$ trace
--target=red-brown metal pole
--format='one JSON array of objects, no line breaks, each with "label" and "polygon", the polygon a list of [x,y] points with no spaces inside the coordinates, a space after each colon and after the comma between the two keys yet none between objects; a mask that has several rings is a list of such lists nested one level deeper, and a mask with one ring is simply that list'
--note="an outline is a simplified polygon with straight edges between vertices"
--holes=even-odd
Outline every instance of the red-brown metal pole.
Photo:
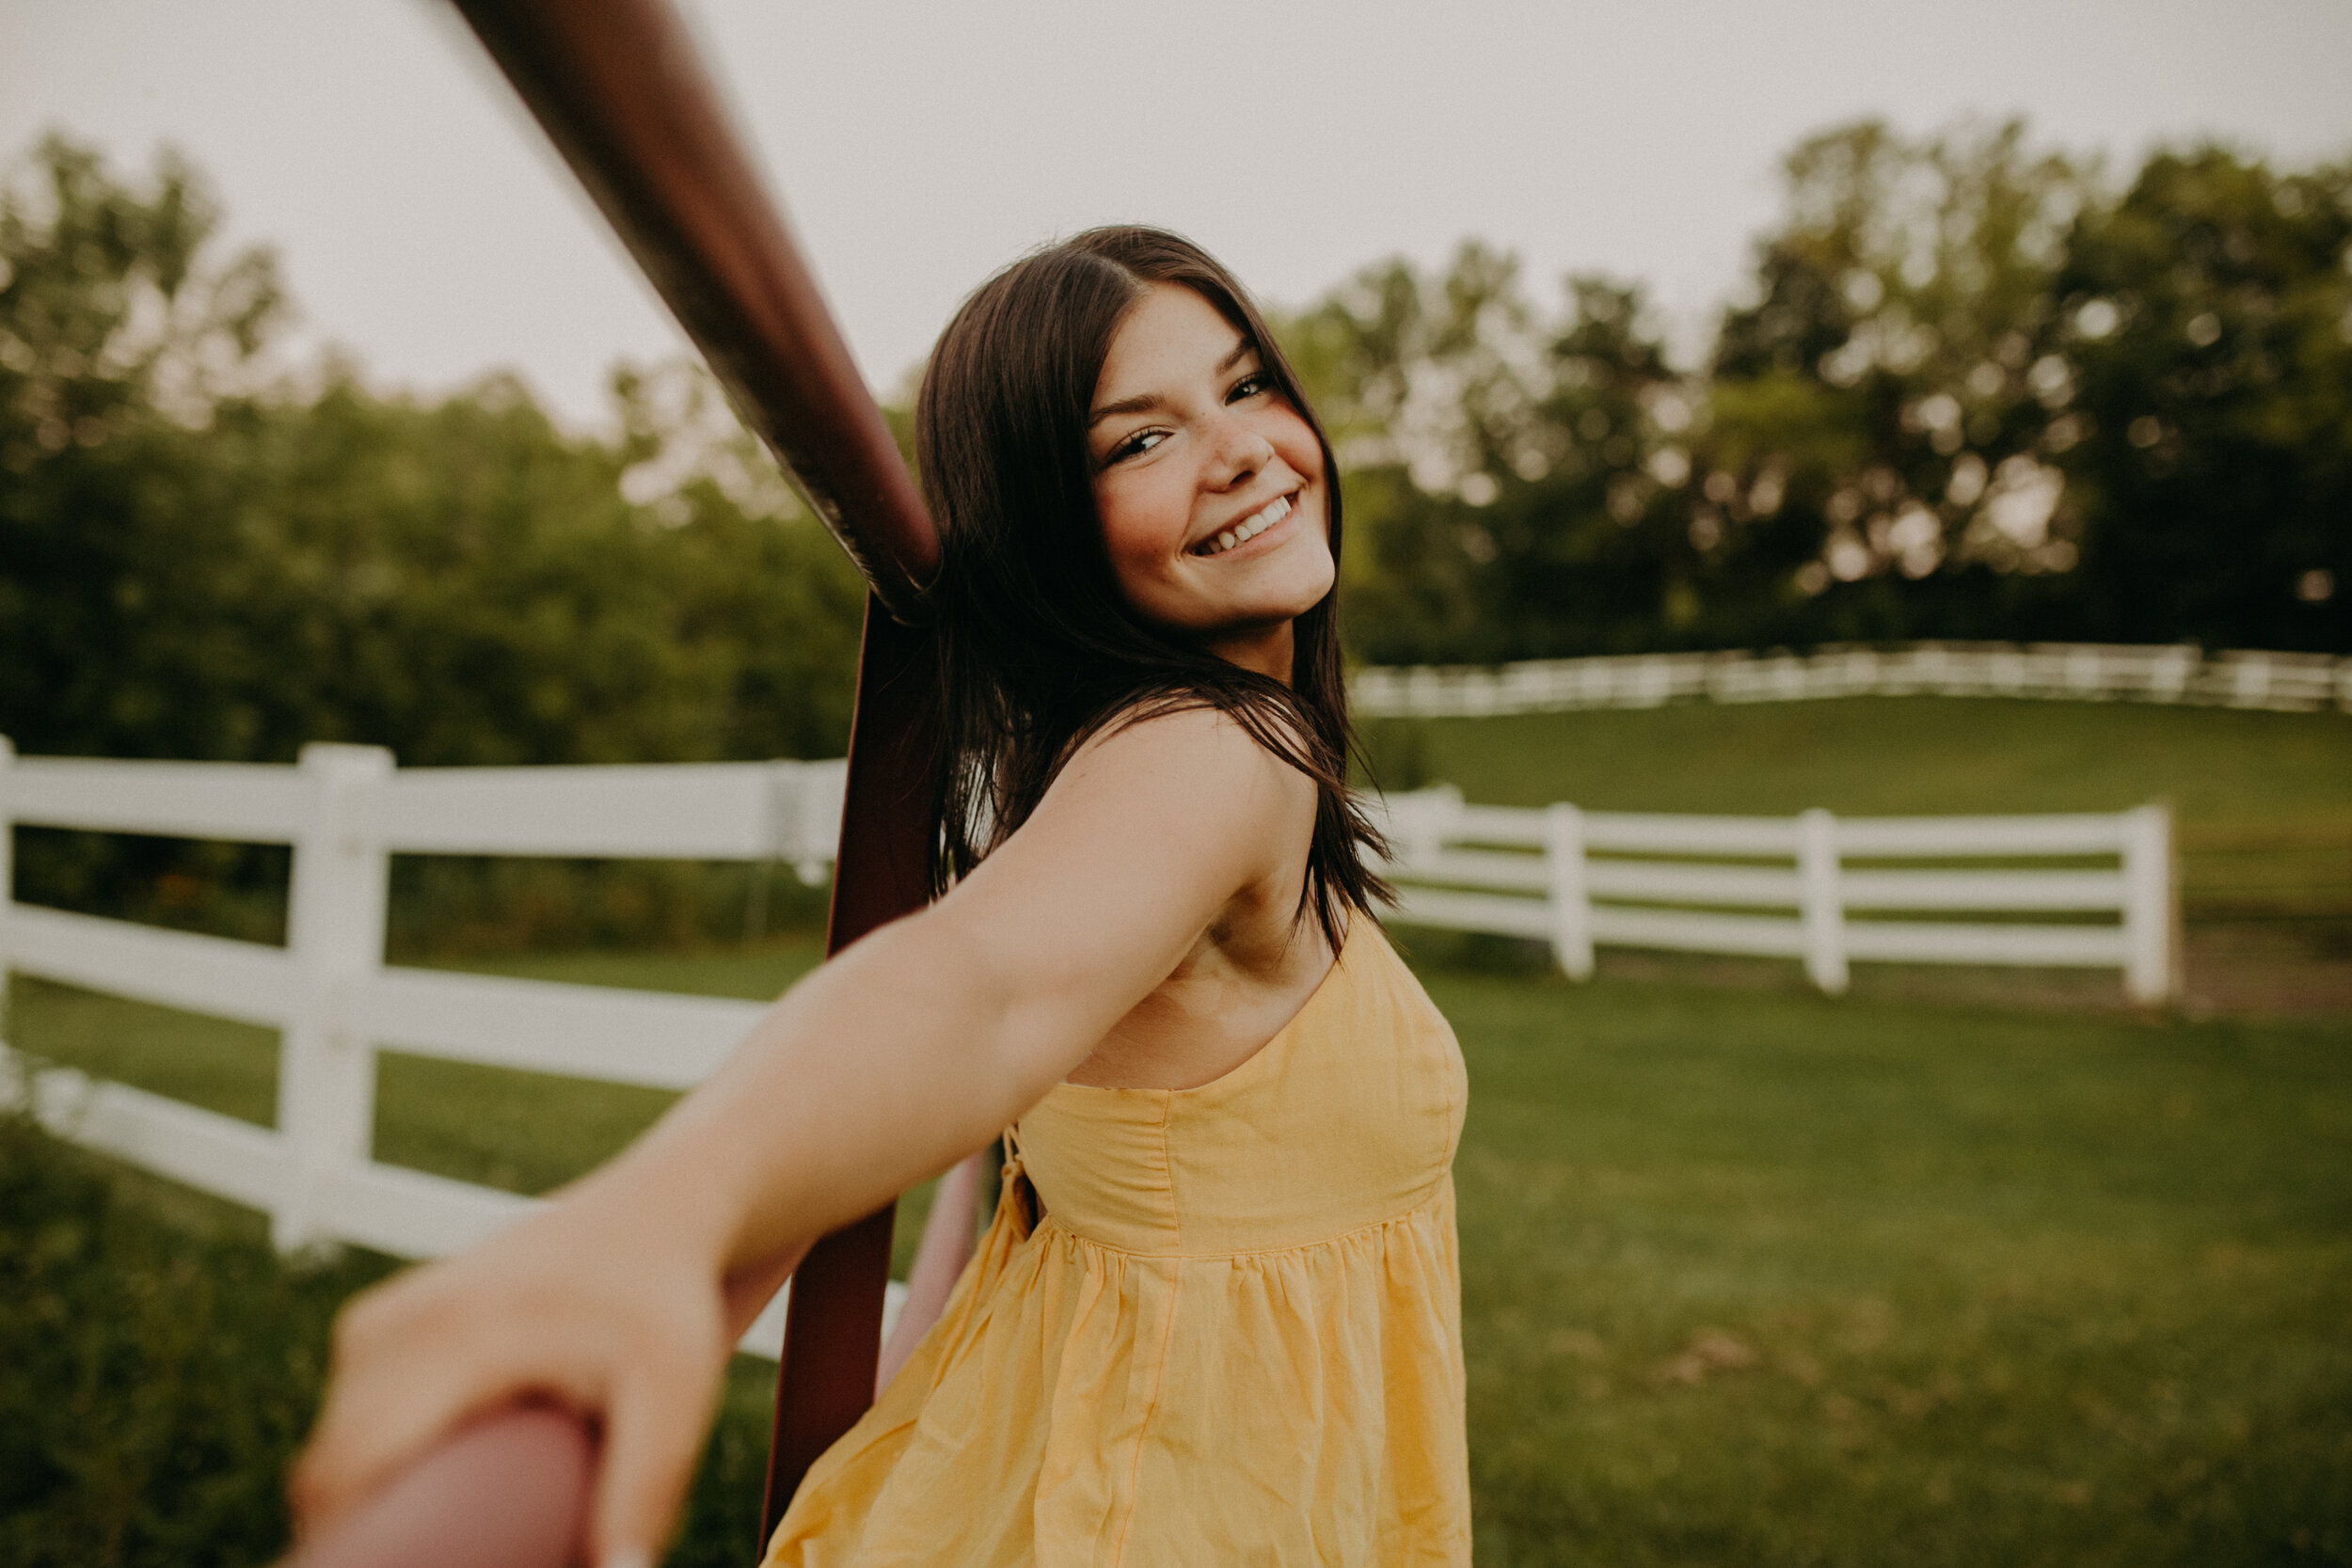
[{"label": "red-brown metal pole", "polygon": [[[928,637],[893,620],[869,599],[865,621],[844,813],[828,927],[828,955],[923,903],[927,891],[925,849],[932,808],[927,726],[931,672]],[[809,1465],[865,1412],[874,1396],[882,1312],[891,1251],[893,1211],[885,1208],[819,1241],[793,1275],[778,1381],[769,1472],[762,1510],[761,1542],[771,1536]]]},{"label": "red-brown metal pole", "polygon": [[668,0],[456,0],[457,7],[645,272],[755,433],[767,443],[804,499],[834,532],[895,618],[919,625],[921,591],[937,570],[938,536],[815,282],[732,126],[718,90]]},{"label": "red-brown metal pole", "polygon": [[[929,649],[921,593],[937,570],[939,541],[897,450],[809,272],[747,156],[687,32],[666,0],[456,0],[457,7],[652,280],[753,429],[863,570],[874,593],[866,612],[828,943],[832,952],[926,901],[925,849],[930,820]],[[763,1542],[813,1459],[866,1410],[872,1397],[893,1216],[887,1208],[818,1243],[794,1275],[779,1383]]]}]

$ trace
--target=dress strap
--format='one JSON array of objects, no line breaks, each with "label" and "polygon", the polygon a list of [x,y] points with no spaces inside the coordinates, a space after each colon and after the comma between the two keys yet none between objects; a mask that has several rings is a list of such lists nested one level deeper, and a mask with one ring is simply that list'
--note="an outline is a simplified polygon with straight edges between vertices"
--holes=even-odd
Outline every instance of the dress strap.
[{"label": "dress strap", "polygon": [[1009,1208],[1019,1214],[1024,1235],[1033,1228],[1043,1213],[1043,1205],[1033,1184],[1026,1177],[1017,1123],[1008,1124],[1001,1134],[1006,1156],[1001,1167],[998,1205],[1000,1212]]}]

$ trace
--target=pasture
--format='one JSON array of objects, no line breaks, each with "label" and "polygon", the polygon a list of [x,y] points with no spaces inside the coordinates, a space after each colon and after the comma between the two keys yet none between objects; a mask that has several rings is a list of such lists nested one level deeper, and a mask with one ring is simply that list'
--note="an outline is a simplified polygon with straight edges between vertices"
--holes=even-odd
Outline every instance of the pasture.
[{"label": "pasture", "polygon": [[[2187,1007],[2191,1014],[2297,1012],[2352,1016],[2352,716],[2181,708],[2141,705],[1919,697],[1669,707],[1473,719],[1370,721],[1363,729],[1376,772],[1391,788],[1454,782],[1475,802],[1528,806],[1566,800],[1591,810],[1785,815],[1819,805],[1842,816],[2115,811],[2155,800],[2171,806],[2180,858]],[[2112,984],[2036,972],[1957,972],[1858,966],[1859,989],[1943,999],[2101,1005],[2113,995]],[[1603,955],[1622,974],[1679,975],[1711,983],[1774,983],[1777,967]]]},{"label": "pasture", "polygon": [[[1804,992],[1792,966],[1680,964],[1606,955],[1599,980],[1571,987],[1511,946],[1407,931],[1401,937],[1464,1043],[1474,1098],[1459,1162],[1478,1560],[1482,1565],[2352,1562],[2352,1013],[2290,986],[2165,1014],[2125,1010],[2104,990],[2021,990],[1991,972],[1922,982],[1890,973],[1835,1003]],[[1477,800],[1663,810],[1898,812],[2109,809],[2169,796],[2184,825],[2193,958],[2200,925],[2249,931],[2323,975],[2352,909],[2352,719],[2076,705],[1867,699],[1376,726],[1373,738],[1392,784],[1451,779]],[[388,1056],[377,1107],[379,1156],[525,1192],[545,1191],[606,1155],[660,1111],[661,1094]],[[258,1221],[152,1181],[118,1175],[112,1200],[157,1279],[206,1273],[261,1281],[243,1296],[271,1326],[244,1363],[208,1350],[203,1373],[268,1386],[276,1424],[207,1450],[264,1470],[290,1438],[333,1294],[381,1266],[364,1259],[274,1283]],[[271,1117],[274,1043],[265,1032],[18,980],[8,1033],[19,1047],[259,1122]],[[25,1562],[107,1560],[63,1540],[115,1542],[114,1561],[254,1561],[248,1547],[188,1556],[122,1478],[167,1474],[154,1422],[126,1422],[119,1452],[77,1430],[78,1479],[48,1499],[11,1498],[8,1543],[55,1540]],[[771,994],[816,959],[813,939],[790,934],[736,949],[529,955],[469,964],[501,973],[744,996]],[[764,1437],[765,1365],[739,1360],[679,1562],[743,1562]],[[27,1351],[155,1332],[148,1293],[103,1294],[98,1282],[71,1323],[11,1313],[0,1406],[33,1423],[96,1418],[136,1388],[36,1400]],[[267,1513],[267,1487],[223,1474],[202,1495]],[[10,1270],[35,1274],[41,1242],[10,1227]],[[197,1347],[141,1386],[195,1377]],[[924,1198],[901,1214],[902,1265]]]}]

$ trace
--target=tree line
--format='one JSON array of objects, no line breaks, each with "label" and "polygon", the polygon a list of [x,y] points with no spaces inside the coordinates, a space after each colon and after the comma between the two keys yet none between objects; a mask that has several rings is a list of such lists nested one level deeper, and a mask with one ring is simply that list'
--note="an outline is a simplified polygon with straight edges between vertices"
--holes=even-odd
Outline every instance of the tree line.
[{"label": "tree line", "polygon": [[1575,654],[1943,638],[2082,640],[2352,651],[2352,166],[2284,172],[2218,146],[2156,152],[2119,183],[2091,163],[2032,148],[2018,123],[1912,139],[1872,120],[1815,135],[1786,156],[1783,215],[1755,245],[1753,272],[1697,366],[1676,366],[1638,282],[1574,276],[1552,312],[1533,304],[1513,258],[1470,243],[1435,276],[1395,261],[1368,270],[1291,323],[1292,340],[1348,451],[1352,648],[1373,662],[1474,662]]},{"label": "tree line", "polygon": [[143,185],[118,181],[93,151],[51,138],[0,199],[0,727],[24,752],[283,761],[312,738],[382,743],[412,765],[646,761],[837,754],[844,743],[863,591],[853,569],[752,448],[702,377],[682,365],[614,372],[614,433],[584,436],[560,430],[510,375],[434,401],[375,392],[342,362],[289,368],[274,358],[288,309],[269,254],[210,255],[220,214],[193,170],[167,155]]},{"label": "tree line", "polygon": [[[1638,282],[1575,276],[1550,309],[1534,302],[1514,258],[1470,242],[1437,273],[1386,261],[1277,323],[1340,444],[1346,477],[1346,641],[1370,661],[1480,661],[1582,653],[1946,637],[2164,641],[2352,651],[2352,174],[2337,165],[2290,172],[2218,146],[2156,152],[2122,182],[2003,125],[1914,138],[1868,121],[1815,135],[1787,155],[1784,208],[1696,364],[1678,365]],[[760,458],[700,372],[680,365],[616,369],[610,432],[562,430],[506,375],[435,400],[377,391],[342,362],[285,363],[286,296],[267,251],[218,255],[219,211],[198,172],[168,153],[144,177],[120,177],[92,150],[51,136],[0,187],[0,729],[26,752],[282,760],[310,738],[383,742],[411,764],[674,760],[838,753],[863,598],[854,573]]]}]

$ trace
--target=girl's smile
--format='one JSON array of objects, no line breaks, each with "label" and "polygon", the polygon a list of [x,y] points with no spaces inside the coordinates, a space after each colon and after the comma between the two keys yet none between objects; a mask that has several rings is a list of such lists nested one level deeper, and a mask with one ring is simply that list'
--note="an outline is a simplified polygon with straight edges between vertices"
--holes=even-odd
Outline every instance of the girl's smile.
[{"label": "girl's smile", "polygon": [[1295,493],[1277,499],[1232,528],[1221,531],[1194,547],[1191,553],[1205,557],[1227,553],[1272,531],[1288,517],[1295,509]]}]

